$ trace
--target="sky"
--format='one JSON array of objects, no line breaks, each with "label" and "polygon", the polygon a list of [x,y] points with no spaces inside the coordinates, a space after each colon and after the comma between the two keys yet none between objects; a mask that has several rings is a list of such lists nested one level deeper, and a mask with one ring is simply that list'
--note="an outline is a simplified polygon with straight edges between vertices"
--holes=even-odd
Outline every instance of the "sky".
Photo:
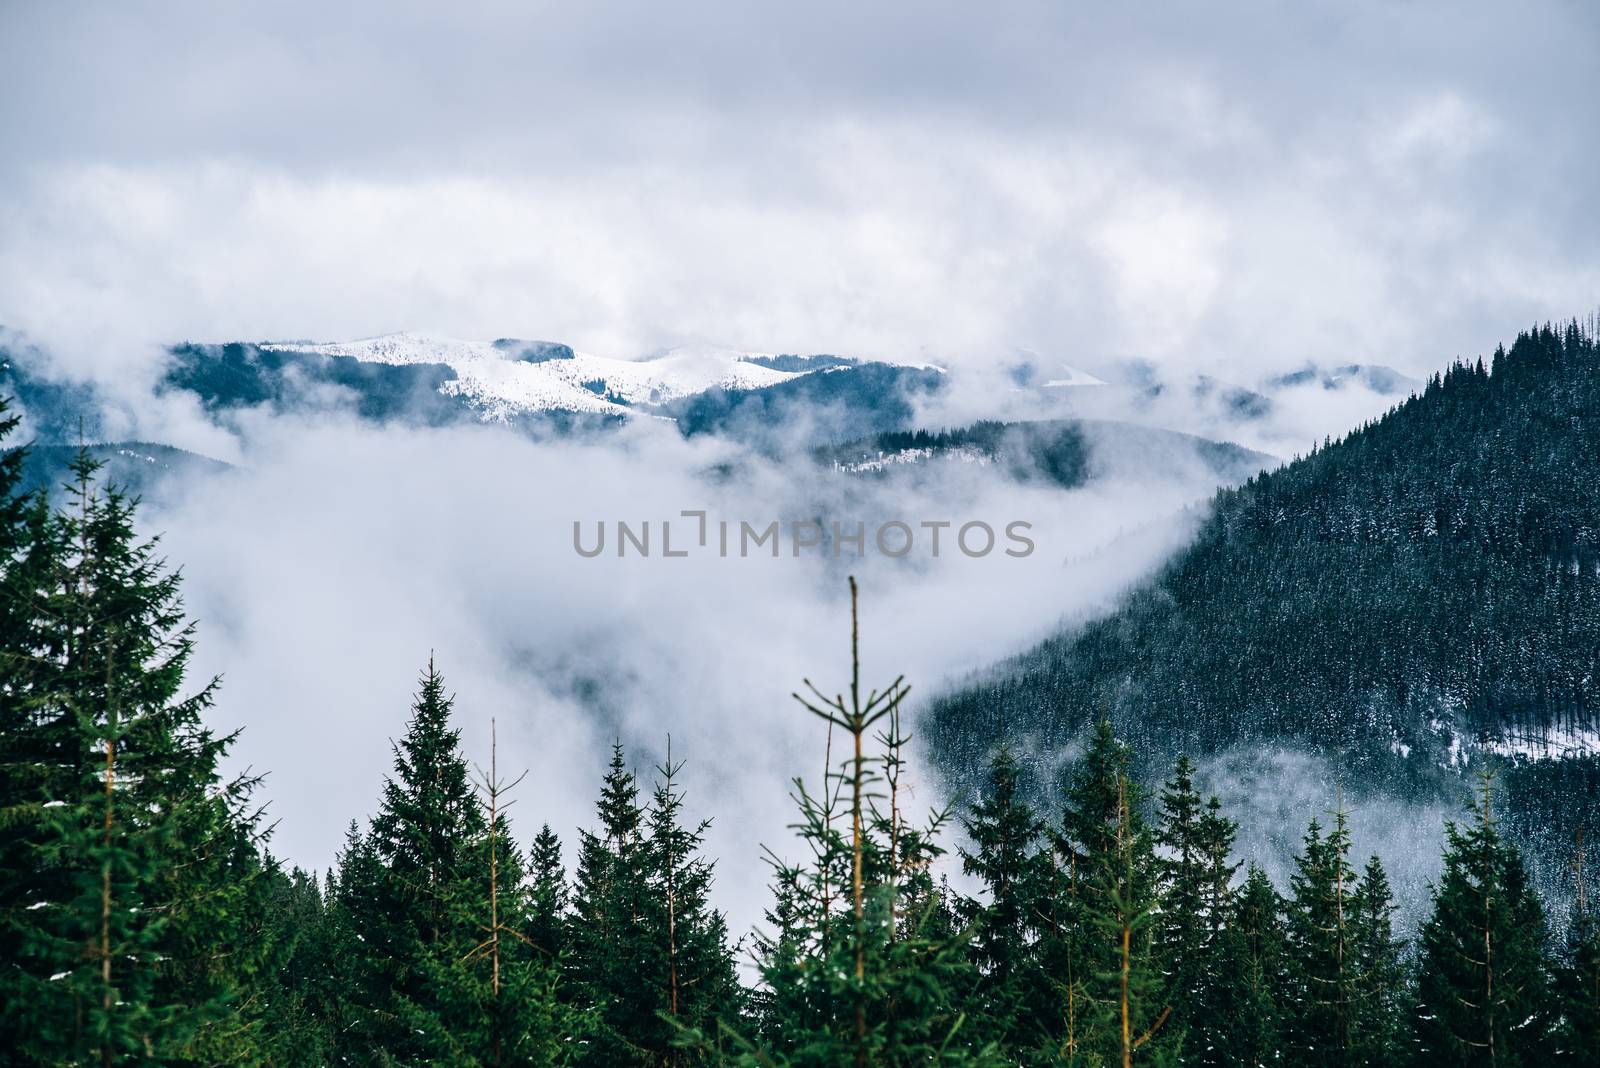
[{"label": "sky", "polygon": [[[1532,322],[1586,315],[1600,303],[1595,174],[1600,174],[1600,9],[1589,3],[832,3],[282,3],[0,3],[0,322],[48,351],[55,373],[141,405],[173,340],[344,339],[410,329],[468,338],[537,337],[623,358],[684,344],[937,362],[977,383],[1029,353],[1040,363],[1095,368],[1125,360],[1246,383],[1306,365],[1372,362],[1418,376],[1507,340]],[[149,510],[201,625],[197,674],[223,673],[217,723],[247,728],[236,760],[267,772],[277,851],[316,868],[331,862],[348,819],[368,814],[420,667],[433,652],[459,696],[465,743],[482,758],[491,717],[499,723],[503,767],[529,767],[525,808],[573,839],[612,737],[688,755],[691,812],[714,814],[724,902],[742,931],[762,904],[758,842],[781,840],[788,814],[779,784],[818,765],[814,732],[787,698],[802,675],[839,680],[845,607],[842,570],[834,566],[585,568],[561,549],[572,517],[652,517],[711,502],[733,515],[804,514],[825,492],[765,463],[720,488],[695,475],[726,457],[645,426],[608,444],[544,448],[489,431],[371,428],[332,417],[255,415],[223,429],[178,406],[150,404],[139,433],[223,456],[239,466]],[[1152,485],[1109,483],[1067,495],[959,479],[868,502],[877,511],[1035,519],[1046,551],[1005,571],[996,561],[865,572],[869,666],[930,689],[1024,645],[1072,615],[1095,610],[1181,544],[1210,485],[1189,474]],[[1295,418],[1336,431],[1376,412],[1313,391]],[[1294,762],[1296,824],[1332,782]],[[960,410],[977,419],[994,394],[976,388]],[[582,696],[603,682],[603,716]]]},{"label": "sky", "polygon": [[533,336],[623,357],[684,343],[987,363],[1019,347],[1081,364],[1136,357],[1248,379],[1310,359],[1388,363],[1414,374],[1490,347],[1530,322],[1592,311],[1600,285],[1594,261],[1600,18],[1592,4],[1174,3],[1128,10],[1073,3],[738,5],[309,3],[7,4],[0,11],[0,135],[0,321],[52,343],[72,374],[116,377],[150,365],[158,341],[278,337],[345,338],[415,328],[468,337]]}]

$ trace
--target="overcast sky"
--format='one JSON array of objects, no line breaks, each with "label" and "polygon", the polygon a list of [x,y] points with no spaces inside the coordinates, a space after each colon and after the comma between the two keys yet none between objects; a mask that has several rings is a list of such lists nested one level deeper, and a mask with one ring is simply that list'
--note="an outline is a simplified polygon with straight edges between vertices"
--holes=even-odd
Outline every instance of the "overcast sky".
[{"label": "overcast sky", "polygon": [[541,336],[620,356],[692,340],[752,349],[991,361],[1020,347],[1079,364],[1135,356],[1245,378],[1306,360],[1375,360],[1415,372],[1485,349],[1530,321],[1584,314],[1600,300],[1596,176],[1600,171],[1600,11],[1593,4],[1167,4],[1136,17],[1107,5],[1066,3],[410,4],[0,4],[0,322],[33,333],[77,373],[124,376],[169,338],[354,337],[412,328],[466,336]]},{"label": "overcast sky", "polygon": [[[959,371],[1000,367],[1022,350],[1081,367],[1134,358],[1247,383],[1311,360],[1384,362],[1414,375],[1492,347],[1534,321],[1586,314],[1600,302],[1600,9],[1592,4],[1168,4],[1138,20],[1103,3],[600,4],[0,3],[0,325],[25,331],[57,357],[56,368],[140,400],[171,340],[357,337],[410,328],[466,337],[540,337],[623,357],[682,343],[939,361]],[[760,572],[574,567],[565,543],[573,516],[653,517],[715,502],[728,514],[800,513],[788,466],[738,485],[704,484],[707,446],[643,423],[617,441],[546,448],[473,428],[425,431],[253,415],[246,463],[155,513],[202,631],[195,676],[226,672],[218,723],[249,726],[236,761],[268,770],[277,851],[318,868],[330,863],[348,817],[365,815],[389,760],[373,737],[398,735],[415,673],[433,649],[457,689],[468,748],[481,756],[497,716],[505,766],[531,768],[525,812],[569,830],[583,819],[613,729],[646,746],[670,732],[691,756],[695,812],[718,811],[719,892],[743,931],[765,902],[757,842],[780,840],[790,811],[772,785],[817,765],[812,738],[785,696],[802,675],[837,678],[843,582],[824,566]],[[1203,479],[1047,494],[990,478],[893,503],[909,517],[933,508],[1035,520],[1044,552],[1007,572],[951,561],[918,577],[868,572],[868,662],[910,672],[921,693],[1025,644],[1149,570],[1190,530],[1176,507],[1211,490]],[[1295,426],[1309,437],[1369,416],[1328,393]],[[140,433],[237,460],[235,451],[168,416]],[[599,721],[573,695],[602,677],[615,715]],[[1285,772],[1314,807],[1316,777]],[[1400,827],[1398,852],[1438,819]]]}]

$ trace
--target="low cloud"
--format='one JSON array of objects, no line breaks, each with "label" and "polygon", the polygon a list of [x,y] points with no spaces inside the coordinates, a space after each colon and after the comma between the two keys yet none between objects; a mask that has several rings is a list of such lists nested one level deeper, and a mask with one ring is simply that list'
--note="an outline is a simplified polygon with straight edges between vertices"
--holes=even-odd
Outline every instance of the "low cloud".
[{"label": "low cloud", "polygon": [[[723,860],[721,897],[741,926],[756,921],[766,892],[758,845],[786,839],[788,779],[821,771],[821,729],[788,697],[804,676],[831,690],[848,682],[848,573],[861,576],[864,678],[880,684],[903,672],[923,694],[1044,634],[1067,612],[1102,605],[1182,542],[1188,527],[1179,510],[1205,492],[1201,482],[1096,483],[1075,492],[1014,484],[974,465],[947,465],[923,481],[857,479],[746,455],[721,441],[683,441],[670,426],[643,424],[599,442],[534,443],[501,428],[387,429],[336,420],[261,416],[243,421],[240,466],[189,485],[144,518],[185,572],[185,599],[202,626],[196,670],[225,676],[216,722],[246,728],[234,757],[265,771],[280,853],[316,868],[330,864],[348,819],[369,816],[390,760],[387,742],[402,733],[417,673],[432,654],[455,692],[468,753],[486,760],[490,718],[498,720],[502,766],[531,768],[517,815],[523,837],[547,819],[571,842],[574,827],[588,825],[608,743],[620,736],[643,771],[673,737],[674,755],[689,758],[690,808],[717,821],[711,846]],[[941,556],[834,558],[825,552],[723,559],[711,553],[665,558],[579,557],[572,547],[572,522],[659,521],[702,507],[717,519],[880,521],[1030,520],[1037,549],[1030,557],[968,558],[946,544]],[[920,803],[941,804],[931,773],[922,769]],[[696,523],[680,519],[674,542],[691,543]],[[709,476],[735,458],[738,476]]]}]

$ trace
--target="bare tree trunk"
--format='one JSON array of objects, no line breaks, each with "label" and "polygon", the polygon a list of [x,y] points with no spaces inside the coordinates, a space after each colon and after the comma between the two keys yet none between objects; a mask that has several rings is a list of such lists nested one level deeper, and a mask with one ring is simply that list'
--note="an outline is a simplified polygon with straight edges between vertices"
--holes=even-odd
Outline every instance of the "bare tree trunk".
[{"label": "bare tree trunk", "polygon": [[[1131,947],[1131,925],[1126,902],[1118,902],[1120,933],[1119,1010],[1120,1021],[1121,1061],[1123,1068],[1130,1068],[1133,1045],[1130,1011]],[[1125,873],[1131,876],[1131,853],[1128,840],[1128,817],[1125,778],[1119,775],[1118,786],[1117,840],[1119,853],[1125,864]]]},{"label": "bare tree trunk", "polygon": [[1484,840],[1485,849],[1483,891],[1484,913],[1484,938],[1485,1002],[1488,1058],[1490,1066],[1498,1063],[1495,1029],[1494,974],[1492,935],[1492,881],[1487,874],[1491,871],[1492,857],[1489,853],[1489,839],[1487,831],[1490,817],[1490,781],[1485,777],[1483,787],[1483,817],[1485,829]]},{"label": "bare tree trunk", "polygon": [[[113,868],[111,852],[113,843],[116,733],[119,725],[115,703],[111,699],[114,659],[109,641],[106,652],[106,681],[107,703],[104,788],[103,847],[105,854],[102,863],[100,913],[100,953],[102,992],[102,1005],[108,1031],[114,1004],[114,992],[112,984],[111,920],[112,902],[112,876]],[[108,1034],[102,1042],[102,1064],[108,1068],[114,1060]]]},{"label": "bare tree trunk", "polygon": [[503,1014],[501,1010],[502,976],[501,933],[509,933],[527,943],[527,936],[500,923],[498,912],[498,816],[505,806],[499,805],[499,798],[522,781],[526,772],[508,784],[499,780],[497,768],[497,723],[491,718],[491,757],[489,774],[484,775],[481,768],[477,769],[481,781],[478,788],[485,799],[488,819],[489,883],[489,898],[490,922],[487,926],[487,937],[464,956],[462,960],[470,960],[480,956],[488,956],[491,966],[491,1035],[493,1062],[496,1066],[503,1062]]},{"label": "bare tree trunk", "polygon": [[[673,843],[669,834],[665,860],[669,947],[669,1003],[671,1015],[676,1018],[679,1012],[678,947],[676,940],[676,909],[675,890],[676,858],[673,851]],[[667,752],[665,768],[665,784],[669,805],[672,799],[672,780],[675,769],[671,757],[671,740],[669,733],[667,743]]]},{"label": "bare tree trunk", "polygon": [[[806,686],[816,699],[815,703],[797,693],[793,695],[809,712],[851,733],[853,746],[851,784],[851,896],[854,943],[854,977],[857,991],[855,1012],[856,1064],[862,1068],[867,1064],[865,982],[865,950],[867,937],[864,902],[864,863],[865,841],[863,789],[865,770],[864,736],[877,721],[892,713],[907,691],[903,677],[896,678],[889,688],[882,692],[874,689],[863,702],[860,688],[858,588],[853,575],[849,581],[851,596],[851,683],[848,704],[843,694],[827,697],[807,679]],[[823,810],[826,821],[832,808]],[[831,806],[831,792],[825,802]]]},{"label": "bare tree trunk", "polygon": [[[100,955],[102,990],[102,1008],[108,1021],[114,1006],[112,980],[110,924],[112,900],[112,860],[110,854],[113,835],[113,807],[115,744],[113,739],[108,736],[105,746],[105,808],[103,828],[103,846],[106,852],[102,865],[100,913]],[[108,1067],[114,1062],[109,1041],[102,1041],[102,1063]]]},{"label": "bare tree trunk", "polygon": [[850,577],[852,628],[852,674],[851,687],[852,709],[856,713],[853,724],[854,770],[852,781],[852,850],[853,856],[852,895],[856,934],[854,975],[858,988],[856,1011],[857,1065],[866,1065],[865,1036],[866,1032],[864,999],[858,990],[864,983],[865,946],[864,937],[862,812],[863,736],[866,727],[862,721],[859,685],[859,635],[856,581]]},{"label": "bare tree trunk", "polygon": [[491,751],[489,825],[491,941],[491,987],[494,1013],[493,1028],[493,1050],[494,1062],[498,1067],[502,1058],[502,1043],[500,1031],[501,1016],[499,1003],[500,991],[500,924],[498,918],[498,877],[497,826],[499,785],[497,778],[497,726],[495,720],[491,718]]}]

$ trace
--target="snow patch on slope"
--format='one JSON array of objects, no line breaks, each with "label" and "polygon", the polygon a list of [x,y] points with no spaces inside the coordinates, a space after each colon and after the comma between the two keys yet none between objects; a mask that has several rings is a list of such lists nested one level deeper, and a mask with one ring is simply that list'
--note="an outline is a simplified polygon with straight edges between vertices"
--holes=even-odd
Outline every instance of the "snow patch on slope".
[{"label": "snow patch on slope", "polygon": [[1481,749],[1504,756],[1534,760],[1556,760],[1576,756],[1600,753],[1600,729],[1556,726],[1536,731],[1509,731],[1500,738],[1482,742]]},{"label": "snow patch on slope", "polygon": [[400,333],[352,341],[319,344],[290,342],[263,343],[262,350],[307,353],[394,365],[435,364],[451,367],[457,378],[442,385],[440,393],[460,397],[472,404],[486,421],[505,421],[523,412],[556,411],[610,415],[627,414],[633,405],[657,405],[714,388],[729,390],[758,389],[814,372],[781,371],[749,361],[762,355],[708,348],[679,348],[647,360],[632,361],[576,352],[569,358],[546,358],[533,363],[520,358],[516,344],[442,338],[420,333]]},{"label": "snow patch on slope", "polygon": [[1041,388],[1052,389],[1085,386],[1102,386],[1107,385],[1106,381],[1089,373],[1067,365],[1061,365],[1055,376],[1042,383]]},{"label": "snow patch on slope", "polygon": [[847,473],[874,473],[884,471],[896,465],[912,465],[938,457],[960,462],[986,466],[995,460],[990,454],[969,446],[961,446],[940,450],[929,448],[907,448],[892,452],[880,451],[875,458],[850,462],[835,461],[833,471]]}]

